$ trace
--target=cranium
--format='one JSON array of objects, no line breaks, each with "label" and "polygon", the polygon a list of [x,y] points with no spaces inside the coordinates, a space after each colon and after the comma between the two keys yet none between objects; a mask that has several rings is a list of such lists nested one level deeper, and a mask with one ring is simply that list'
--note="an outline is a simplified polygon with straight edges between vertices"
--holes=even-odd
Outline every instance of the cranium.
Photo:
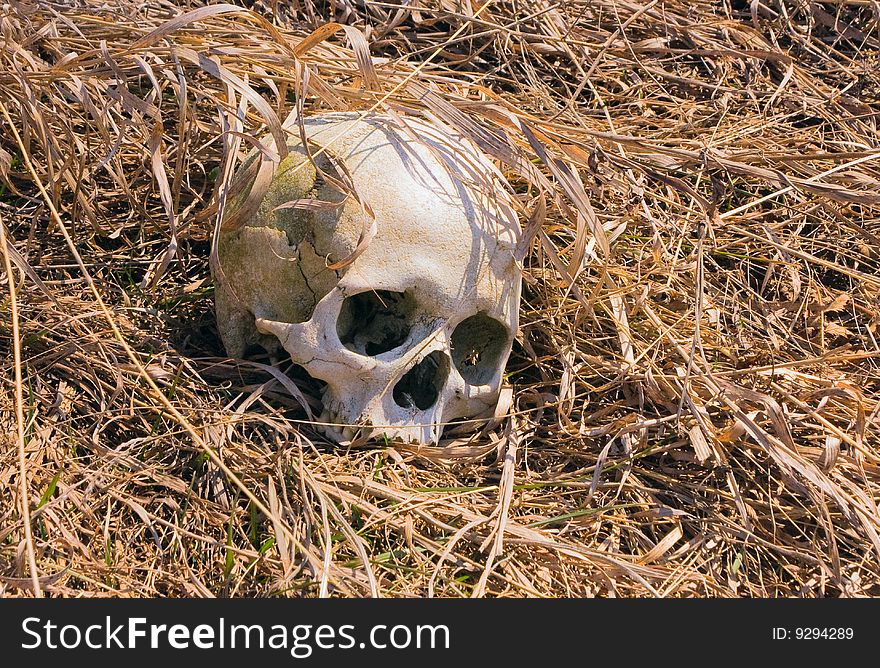
[{"label": "cranium", "polygon": [[[301,142],[298,128],[291,133],[288,156],[278,164],[256,212],[232,231],[221,232],[219,243],[220,272],[216,272],[216,309],[219,332],[229,355],[240,357],[255,343],[272,352],[282,346],[312,377],[325,381],[323,423],[333,423],[324,430],[337,441],[350,438],[362,427],[367,433],[423,443],[436,442],[448,421],[489,414],[495,406],[517,326],[521,280],[513,252],[520,232],[508,185],[493,164],[475,145],[446,128],[417,119],[353,113],[320,114],[303,119],[308,152]],[[347,266],[343,265],[366,240],[366,246]]]}]

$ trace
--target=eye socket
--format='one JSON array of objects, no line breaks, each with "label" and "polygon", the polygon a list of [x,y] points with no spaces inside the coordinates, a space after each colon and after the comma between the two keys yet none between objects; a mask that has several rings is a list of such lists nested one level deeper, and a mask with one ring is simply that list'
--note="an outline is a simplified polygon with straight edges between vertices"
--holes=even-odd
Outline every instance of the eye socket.
[{"label": "eye socket", "polygon": [[451,339],[452,356],[454,365],[466,382],[476,385],[482,385],[488,383],[496,373],[499,362],[507,348],[509,340],[509,330],[503,323],[483,313],[479,313],[462,321],[454,330]]},{"label": "eye socket", "polygon": [[391,350],[401,345],[407,338],[411,330],[413,314],[415,310],[415,300],[408,291],[402,292],[380,290],[360,293],[346,298],[343,302],[337,324],[337,333],[342,344],[351,351],[364,355],[375,356]]}]

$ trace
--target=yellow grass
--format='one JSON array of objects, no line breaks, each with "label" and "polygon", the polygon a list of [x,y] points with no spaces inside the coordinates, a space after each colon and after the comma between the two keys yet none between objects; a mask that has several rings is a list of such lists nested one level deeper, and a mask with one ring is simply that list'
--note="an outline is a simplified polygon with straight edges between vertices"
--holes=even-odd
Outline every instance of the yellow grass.
[{"label": "yellow grass", "polygon": [[[874,596],[880,594],[879,446],[880,440],[880,25],[869,3],[623,1],[420,2],[184,4],[80,1],[9,3],[0,12],[0,577],[0,596],[102,596]],[[320,388],[298,368],[226,357],[216,332],[209,265],[215,231],[229,199],[243,184],[232,176],[259,137],[283,138],[282,120],[293,110],[370,109],[435,117],[470,137],[495,159],[519,194],[524,284],[521,325],[498,418],[476,430],[460,427],[434,448],[364,440],[342,448],[327,441],[310,423],[296,392],[319,414]]]}]

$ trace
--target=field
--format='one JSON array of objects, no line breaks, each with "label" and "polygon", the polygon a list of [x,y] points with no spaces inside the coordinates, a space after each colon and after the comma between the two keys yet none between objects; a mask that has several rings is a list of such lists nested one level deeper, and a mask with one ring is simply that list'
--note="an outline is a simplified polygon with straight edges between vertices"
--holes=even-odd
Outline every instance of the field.
[{"label": "field", "polygon": [[[400,597],[859,597],[880,595],[880,9],[871,0],[455,0],[201,3],[160,0],[11,0],[0,8],[0,532],[0,596],[188,597],[367,596]],[[217,336],[210,266],[225,203],[235,194],[233,175],[250,149],[289,116],[336,109],[425,115],[469,136],[493,158],[517,193],[523,232],[523,301],[505,389],[493,420],[450,429],[437,447],[362,439],[336,446],[312,425],[298,395],[319,415],[320,387],[288,361],[229,358]]]}]

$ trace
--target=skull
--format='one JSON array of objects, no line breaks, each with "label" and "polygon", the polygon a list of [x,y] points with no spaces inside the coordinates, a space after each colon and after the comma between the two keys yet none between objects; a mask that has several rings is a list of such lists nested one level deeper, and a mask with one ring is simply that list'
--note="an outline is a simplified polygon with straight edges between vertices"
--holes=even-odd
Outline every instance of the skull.
[{"label": "skull", "polygon": [[[217,324],[228,354],[241,358],[253,344],[278,353],[280,344],[311,376],[325,382],[321,423],[334,441],[347,440],[359,433],[421,443],[437,443],[444,426],[453,420],[490,415],[498,399],[504,369],[517,328],[521,275],[513,253],[520,233],[509,187],[491,161],[472,143],[451,130],[421,120],[352,112],[319,114],[303,120],[308,149],[298,139],[289,141],[288,154],[277,166],[254,213],[232,231],[221,231],[218,247],[221,271],[215,271]],[[242,166],[245,170],[261,157],[254,152]]]}]

